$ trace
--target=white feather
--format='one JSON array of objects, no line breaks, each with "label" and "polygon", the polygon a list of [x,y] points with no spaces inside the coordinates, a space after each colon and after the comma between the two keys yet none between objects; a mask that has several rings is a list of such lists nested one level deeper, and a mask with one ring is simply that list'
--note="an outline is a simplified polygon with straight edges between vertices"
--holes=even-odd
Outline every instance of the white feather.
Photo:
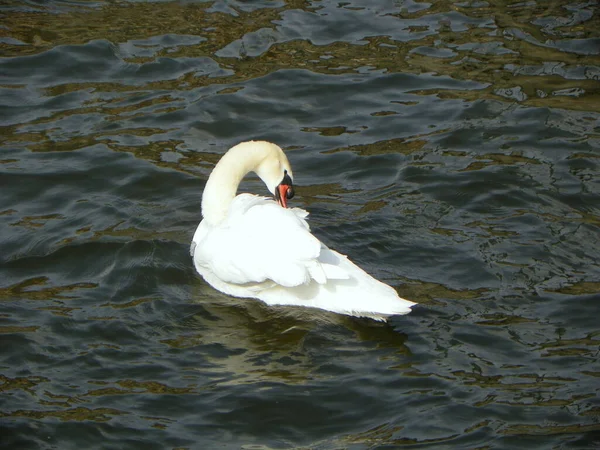
[{"label": "white feather", "polygon": [[[399,297],[394,289],[376,280],[350,261],[347,257],[329,249],[310,233],[306,211],[297,208],[287,209],[270,199],[250,194],[241,194],[231,199],[232,186],[225,186],[222,191],[215,188],[227,183],[235,184],[234,195],[241,178],[260,161],[260,165],[271,157],[280,159],[280,173],[272,174],[263,167],[258,173],[265,178],[272,176],[273,180],[281,179],[285,170],[291,173],[287,159],[279,147],[266,143],[252,142],[238,145],[229,151],[238,154],[223,165],[219,162],[216,181],[212,175],[203,196],[203,210],[206,216],[195,232],[190,249],[196,269],[213,287],[227,294],[239,297],[257,298],[271,305],[296,305],[319,308],[334,312],[383,320],[392,314],[407,314],[415,303]],[[236,165],[244,167],[232,167],[230,172],[238,175],[227,180],[227,165]],[[267,185],[275,183],[270,190],[274,190],[277,182],[264,180]],[[226,198],[220,192],[227,192]],[[264,149],[266,156],[259,152]]]}]

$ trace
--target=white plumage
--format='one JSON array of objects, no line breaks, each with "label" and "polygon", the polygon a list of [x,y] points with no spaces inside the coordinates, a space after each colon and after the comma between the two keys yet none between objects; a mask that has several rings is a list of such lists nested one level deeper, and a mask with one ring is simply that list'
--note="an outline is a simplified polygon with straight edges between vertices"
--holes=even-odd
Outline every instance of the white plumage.
[{"label": "white plumage", "polygon": [[[270,305],[295,305],[318,308],[339,313],[384,320],[391,315],[408,313],[415,303],[399,297],[394,289],[376,280],[354,264],[345,256],[329,249],[310,233],[306,211],[297,208],[287,209],[287,198],[293,196],[291,167],[283,151],[276,145],[262,141],[241,143],[229,150],[213,170],[203,193],[202,206],[204,218],[196,230],[191,245],[191,252],[196,269],[211,286],[228,295],[260,299]],[[240,181],[251,170],[258,174],[278,201],[250,194],[235,195]]]}]

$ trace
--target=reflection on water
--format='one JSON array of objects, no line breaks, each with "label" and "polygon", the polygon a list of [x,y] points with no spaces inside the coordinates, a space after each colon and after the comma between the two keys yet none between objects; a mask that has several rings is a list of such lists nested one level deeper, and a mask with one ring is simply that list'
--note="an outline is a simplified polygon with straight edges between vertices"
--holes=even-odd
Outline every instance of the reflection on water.
[{"label": "reflection on water", "polygon": [[[14,0],[2,4],[0,135],[2,200],[0,207],[0,312],[3,356],[0,370],[1,418],[7,448],[150,448],[375,448],[409,446],[451,448],[594,448],[600,446],[598,386],[600,269],[599,210],[600,43],[597,2],[373,1],[30,2]],[[200,197],[206,177],[222,153],[237,142],[255,138],[270,139],[286,148],[298,180],[298,205],[308,209],[314,234],[420,305],[410,314],[383,324],[298,308],[269,308],[259,302],[230,298],[212,290],[194,273],[187,246],[200,217]],[[242,190],[267,193],[256,178],[247,179]]]}]

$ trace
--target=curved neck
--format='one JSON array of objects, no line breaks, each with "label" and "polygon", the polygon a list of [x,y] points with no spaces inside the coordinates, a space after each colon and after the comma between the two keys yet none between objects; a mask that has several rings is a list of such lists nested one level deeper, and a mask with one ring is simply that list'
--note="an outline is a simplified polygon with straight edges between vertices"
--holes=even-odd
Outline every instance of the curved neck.
[{"label": "curved neck", "polygon": [[222,157],[213,170],[206,184],[202,197],[202,214],[205,220],[214,226],[226,218],[229,207],[236,195],[239,184],[246,174],[256,169],[256,168],[266,156],[266,153],[260,142],[244,142],[233,147]]}]

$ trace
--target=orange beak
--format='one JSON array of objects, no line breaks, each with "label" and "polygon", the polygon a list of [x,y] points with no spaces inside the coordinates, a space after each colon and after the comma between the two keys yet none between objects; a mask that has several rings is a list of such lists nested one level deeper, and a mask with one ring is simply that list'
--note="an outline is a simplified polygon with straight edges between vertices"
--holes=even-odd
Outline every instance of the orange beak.
[{"label": "orange beak", "polygon": [[287,192],[289,188],[289,186],[284,184],[281,184],[276,187],[276,193],[275,198],[280,205],[284,208],[287,208]]}]

